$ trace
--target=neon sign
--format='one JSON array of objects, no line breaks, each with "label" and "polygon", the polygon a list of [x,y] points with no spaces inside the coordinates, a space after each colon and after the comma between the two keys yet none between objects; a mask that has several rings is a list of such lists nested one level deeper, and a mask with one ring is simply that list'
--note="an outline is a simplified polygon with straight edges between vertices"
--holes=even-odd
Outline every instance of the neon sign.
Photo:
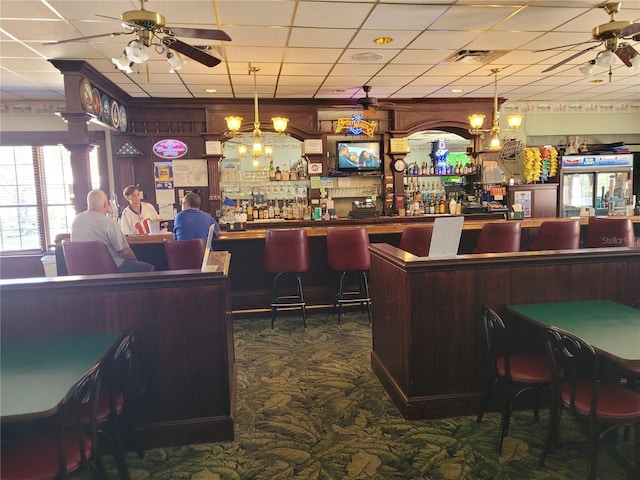
[{"label": "neon sign", "polygon": [[350,118],[339,118],[335,133],[339,133],[344,130],[348,130],[349,134],[356,135],[365,135],[371,137],[374,135],[378,122],[376,121],[369,121],[363,120],[361,115],[354,115]]}]

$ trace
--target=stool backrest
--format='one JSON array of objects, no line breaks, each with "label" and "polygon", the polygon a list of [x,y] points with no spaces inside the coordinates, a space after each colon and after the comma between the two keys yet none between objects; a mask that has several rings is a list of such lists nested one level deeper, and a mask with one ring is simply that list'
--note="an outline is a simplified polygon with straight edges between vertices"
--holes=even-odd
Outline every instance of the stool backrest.
[{"label": "stool backrest", "polygon": [[271,273],[294,272],[303,272],[309,270],[309,252],[307,234],[306,230],[302,229],[278,229],[274,230],[268,230],[265,238],[264,259],[264,267],[266,271]]},{"label": "stool backrest", "polygon": [[473,253],[492,253],[515,252],[520,251],[521,229],[520,222],[508,221],[502,222],[491,222],[484,225],[479,236],[476,248],[473,251]]},{"label": "stool backrest", "polygon": [[428,256],[433,232],[433,225],[426,225],[422,226],[410,226],[405,228],[402,233],[399,246],[400,249],[408,252],[414,255],[424,257]]},{"label": "stool backrest", "polygon": [[105,244],[99,241],[72,241],[62,240],[62,247],[67,270],[70,275],[89,275],[119,273],[118,269],[114,261]]},{"label": "stool backrest", "polygon": [[633,224],[629,218],[614,218],[590,217],[587,229],[587,248],[621,247],[636,246],[636,241],[633,226]]},{"label": "stool backrest", "polygon": [[201,269],[206,243],[202,237],[197,239],[177,241],[175,240],[166,240],[164,244],[169,270],[196,269]]},{"label": "stool backrest", "polygon": [[366,270],[370,269],[371,260],[370,259],[368,232],[363,228],[338,228],[327,230],[327,240],[328,262],[331,269],[339,271],[362,270]]},{"label": "stool backrest", "polygon": [[571,249],[575,249],[579,248],[580,236],[580,223],[578,219],[572,220],[546,221],[541,223],[535,238],[532,250],[548,250]]}]

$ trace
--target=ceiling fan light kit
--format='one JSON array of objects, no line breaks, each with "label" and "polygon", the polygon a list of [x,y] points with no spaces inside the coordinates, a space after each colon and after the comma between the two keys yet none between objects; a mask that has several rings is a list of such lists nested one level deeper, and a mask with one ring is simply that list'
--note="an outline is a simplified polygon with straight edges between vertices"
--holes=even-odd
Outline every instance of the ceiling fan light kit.
[{"label": "ceiling fan light kit", "polygon": [[616,61],[616,55],[628,67],[635,67],[636,63],[640,62],[639,55],[633,46],[620,40],[630,39],[634,41],[638,40],[640,29],[640,23],[633,23],[629,21],[617,21],[614,16],[621,10],[622,2],[612,2],[602,6],[603,10],[610,15],[610,21],[592,28],[592,39],[579,43],[554,47],[536,51],[540,52],[563,49],[577,45],[591,43],[597,43],[578,52],[545,69],[543,73],[550,71],[604,44],[605,50],[599,52],[593,60],[579,66],[579,71],[585,75],[593,75],[593,65],[609,67],[609,81],[611,81],[612,71],[611,67]]},{"label": "ceiling fan light kit", "polygon": [[596,63],[600,66],[604,67],[608,67],[614,64],[616,60],[615,54],[608,50],[604,50],[606,51],[599,52],[596,58]]},{"label": "ceiling fan light kit", "polygon": [[583,64],[578,68],[579,72],[586,76],[593,76],[595,69],[596,60],[591,60]]}]

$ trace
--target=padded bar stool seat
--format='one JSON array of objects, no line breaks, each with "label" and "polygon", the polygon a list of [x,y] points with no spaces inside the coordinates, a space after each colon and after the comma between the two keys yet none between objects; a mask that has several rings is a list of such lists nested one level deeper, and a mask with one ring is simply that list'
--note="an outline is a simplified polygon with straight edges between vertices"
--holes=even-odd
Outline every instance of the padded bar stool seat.
[{"label": "padded bar stool seat", "polygon": [[[271,307],[272,314],[271,327],[273,328],[278,308],[301,307],[304,327],[306,330],[306,306],[301,278],[301,273],[309,270],[309,255],[307,233],[304,229],[283,229],[281,230],[269,230],[265,236],[264,265],[266,272],[275,274],[273,279]],[[281,277],[286,274],[294,274],[296,281],[297,294],[293,295],[279,295],[279,282]]]},{"label": "padded bar stool seat", "polygon": [[[371,325],[371,303],[367,275],[371,265],[369,247],[369,238],[366,229],[362,228],[327,229],[327,246],[329,267],[338,273],[338,285],[334,301],[334,311],[338,307],[338,320],[340,324],[344,304],[359,304],[367,309],[368,321]],[[355,291],[345,291],[345,277],[349,271],[357,272],[359,280],[359,288]]]},{"label": "padded bar stool seat", "polygon": [[575,249],[579,248],[580,236],[580,221],[576,219],[574,220],[568,220],[548,221],[542,222],[536,235],[532,250],[548,250]]},{"label": "padded bar stool seat", "polygon": [[487,253],[493,253],[516,252],[520,251],[521,231],[521,226],[519,222],[513,221],[503,221],[501,222],[492,222],[484,224],[481,231],[476,247],[473,251],[474,254]]},{"label": "padded bar stool seat", "polygon": [[430,244],[433,232],[433,225],[424,225],[420,226],[409,226],[403,229],[400,241],[399,248],[412,254],[418,256],[425,257],[429,255]]}]

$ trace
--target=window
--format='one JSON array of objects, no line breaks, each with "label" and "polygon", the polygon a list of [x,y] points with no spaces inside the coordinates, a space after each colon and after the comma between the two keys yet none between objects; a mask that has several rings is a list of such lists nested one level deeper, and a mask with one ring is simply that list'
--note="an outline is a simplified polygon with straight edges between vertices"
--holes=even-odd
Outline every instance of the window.
[{"label": "window", "polygon": [[[0,146],[0,234],[0,251],[40,250],[45,252],[53,243],[57,234],[70,232],[71,223],[76,214],[72,201],[73,183],[69,152],[61,145],[35,147],[29,146]],[[92,186],[97,189],[100,184],[98,172],[98,150],[94,148],[90,154]]]}]

